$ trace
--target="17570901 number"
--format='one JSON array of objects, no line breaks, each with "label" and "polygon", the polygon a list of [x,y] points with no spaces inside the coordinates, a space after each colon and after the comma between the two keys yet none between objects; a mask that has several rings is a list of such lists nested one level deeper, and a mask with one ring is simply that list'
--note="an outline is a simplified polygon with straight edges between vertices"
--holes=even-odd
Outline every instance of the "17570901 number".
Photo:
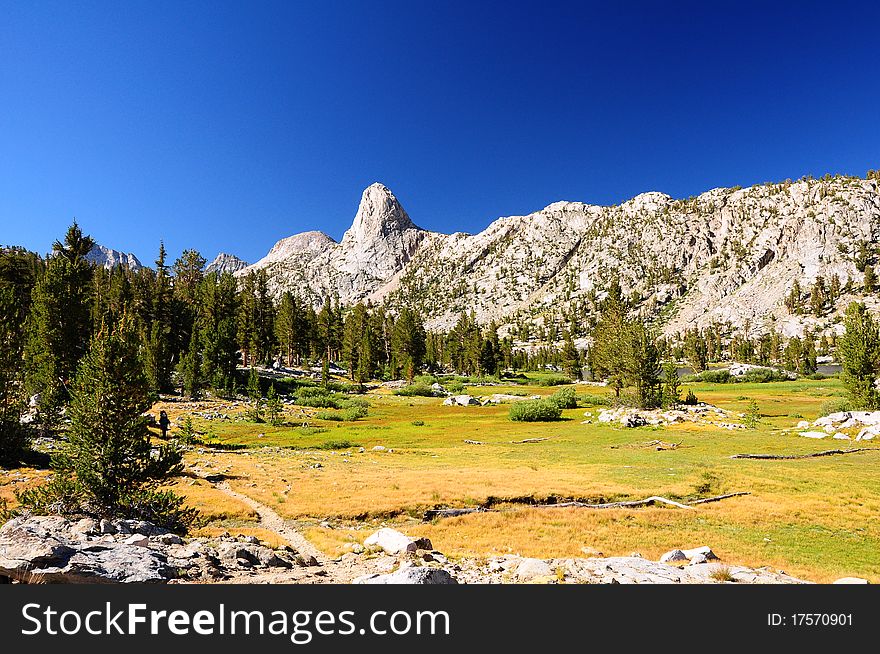
[{"label": "17570901 number", "polygon": [[821,627],[852,626],[853,622],[853,614],[841,613],[794,613],[787,615],[776,613],[770,613],[768,616],[768,626],[787,626],[804,627],[817,626]]}]

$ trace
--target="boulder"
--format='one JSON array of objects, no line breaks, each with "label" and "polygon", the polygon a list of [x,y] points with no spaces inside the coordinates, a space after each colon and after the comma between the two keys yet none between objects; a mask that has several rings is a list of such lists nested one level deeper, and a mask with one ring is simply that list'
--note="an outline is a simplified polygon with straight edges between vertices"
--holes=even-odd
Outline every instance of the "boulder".
[{"label": "boulder", "polygon": [[870,583],[867,579],[852,577],[844,577],[834,581],[833,584],[868,584]]},{"label": "boulder", "polygon": [[807,431],[803,432],[799,432],[799,436],[815,439],[821,439],[825,438],[828,434],[824,431],[820,432],[814,431]]},{"label": "boulder", "polygon": [[368,547],[377,547],[389,554],[395,555],[407,552],[414,552],[418,549],[418,544],[414,541],[400,532],[390,528],[383,528],[364,540],[364,545]]},{"label": "boulder", "polygon": [[662,555],[659,562],[666,563],[670,563],[687,561],[689,559],[682,550],[678,549],[674,549]]},{"label": "boulder", "polygon": [[880,432],[880,425],[866,427],[860,431],[856,437],[856,441],[873,440]]},{"label": "boulder", "polygon": [[621,416],[620,421],[621,425],[628,428],[632,428],[644,426],[648,424],[648,420],[643,415],[638,413]]},{"label": "boulder", "polygon": [[431,385],[431,389],[434,395],[442,397],[448,395],[447,390],[440,384],[436,382]]},{"label": "boulder", "polygon": [[516,571],[516,575],[520,580],[527,581],[533,580],[539,578],[553,576],[554,574],[553,570],[547,562],[543,560],[535,558],[523,558],[517,566]]},{"label": "boulder", "polygon": [[800,430],[804,430],[808,429],[812,425],[807,421],[803,420],[803,421],[798,422],[796,428]]},{"label": "boulder", "polygon": [[689,566],[691,566],[708,563],[708,557],[703,554],[699,554],[690,559]]},{"label": "boulder", "polygon": [[429,585],[439,584],[446,585],[458,584],[457,580],[448,572],[442,568],[424,567],[413,567],[403,568],[389,574],[370,574],[355,579],[353,583],[358,584],[406,584]]},{"label": "boulder", "polygon": [[696,557],[701,555],[706,557],[707,560],[718,560],[718,557],[714,553],[709,546],[701,546],[696,548],[686,550],[682,550],[683,554],[691,561]]}]

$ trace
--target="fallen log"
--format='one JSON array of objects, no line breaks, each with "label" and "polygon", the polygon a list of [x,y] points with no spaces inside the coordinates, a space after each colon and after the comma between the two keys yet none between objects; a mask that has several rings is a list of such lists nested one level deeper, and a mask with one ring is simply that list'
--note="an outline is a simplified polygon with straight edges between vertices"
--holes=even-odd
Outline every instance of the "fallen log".
[{"label": "fallen log", "polygon": [[[577,508],[600,509],[625,508],[636,508],[658,504],[664,504],[683,509],[695,510],[696,505],[719,501],[733,497],[750,495],[750,492],[735,492],[691,501],[685,503],[681,503],[659,496],[653,496],[639,500],[624,501],[605,503],[590,503],[578,501],[573,501],[550,504],[530,504],[529,508]],[[424,514],[424,520],[429,521],[435,518],[453,517],[475,513],[493,512],[494,509],[480,508],[459,508],[427,510]]]},{"label": "fallen log", "polygon": [[540,508],[583,508],[598,509],[621,508],[634,508],[662,503],[680,508],[693,510],[695,508],[663,497],[657,496],[652,496],[641,500],[625,501],[596,504],[581,502],[565,502],[556,504],[536,505]]},{"label": "fallen log", "polygon": [[466,439],[463,441],[465,444],[478,445],[484,445],[485,443],[481,441],[471,440]]},{"label": "fallen log", "polygon": [[436,518],[440,518],[455,517],[468,514],[489,512],[493,510],[480,507],[476,508],[462,508],[436,509],[426,510],[423,516],[423,521],[430,521]]},{"label": "fallen log", "polygon": [[516,444],[522,444],[535,443],[550,440],[546,436],[541,438],[532,438],[516,441],[511,441],[511,443]]},{"label": "fallen log", "polygon": [[805,454],[791,455],[765,454],[739,454],[733,455],[729,458],[736,459],[782,460],[791,460],[847,454],[870,450],[875,448],[854,448],[845,450],[837,449]]},{"label": "fallen log", "polygon": [[718,501],[732,497],[750,495],[750,492],[736,492],[695,500],[688,502],[691,506]]}]

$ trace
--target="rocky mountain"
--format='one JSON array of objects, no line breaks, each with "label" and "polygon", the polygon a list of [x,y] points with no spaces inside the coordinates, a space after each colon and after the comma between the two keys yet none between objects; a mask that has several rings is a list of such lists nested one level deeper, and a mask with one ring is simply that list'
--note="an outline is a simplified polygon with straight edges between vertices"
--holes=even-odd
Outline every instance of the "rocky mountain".
[{"label": "rocky mountain", "polygon": [[86,259],[95,263],[96,265],[111,269],[117,266],[125,266],[135,271],[143,267],[142,263],[138,259],[135,255],[128,253],[128,254],[97,244],[95,244],[90,252],[86,255]]},{"label": "rocky mountain", "polygon": [[233,255],[225,253],[220,253],[205,267],[205,274],[216,273],[220,274],[229,273],[235,273],[247,267],[249,264]]},{"label": "rocky mountain", "polygon": [[461,311],[475,311],[480,322],[560,321],[573,306],[587,312],[613,276],[618,276],[624,291],[639,298],[640,308],[659,318],[668,332],[726,322],[755,331],[775,328],[793,335],[808,326],[828,329],[835,321],[834,315],[818,318],[793,317],[784,304],[796,280],[804,291],[804,305],[815,279],[837,276],[844,290],[836,308],[862,295],[863,274],[856,260],[866,243],[870,259],[880,233],[880,191],[877,178],[827,177],[741,188],[718,188],[682,201],[658,192],[645,193],[614,207],[558,201],[532,214],[499,218],[478,234],[438,234],[417,228],[388,188],[376,183],[365,190],[353,223],[339,244],[322,232],[308,232],[280,240],[265,258],[237,274],[266,268],[275,293],[290,289],[318,304],[323,296],[337,294],[345,304],[367,299],[415,306],[422,311],[431,327],[449,327]]},{"label": "rocky mountain", "polygon": [[320,231],[310,231],[279,240],[265,258],[236,273],[241,276],[263,268],[269,273],[271,287],[276,294],[289,289],[310,300],[317,305],[326,297],[337,295],[345,304],[384,295],[384,289],[404,267],[429,233],[414,224],[391,191],[383,185],[376,183],[364,190],[354,221],[339,243]]}]

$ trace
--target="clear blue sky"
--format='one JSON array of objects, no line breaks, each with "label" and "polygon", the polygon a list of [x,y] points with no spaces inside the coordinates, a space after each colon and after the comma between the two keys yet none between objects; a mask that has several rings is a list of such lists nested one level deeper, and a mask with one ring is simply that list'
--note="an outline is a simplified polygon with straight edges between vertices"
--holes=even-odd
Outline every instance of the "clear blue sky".
[{"label": "clear blue sky", "polygon": [[223,250],[254,262],[280,237],[319,228],[337,239],[351,222],[363,187],[377,180],[389,185],[418,225],[440,231],[479,231],[498,216],[531,212],[559,199],[612,204],[651,189],[682,197],[712,188],[836,172],[861,175],[880,166],[880,12],[879,3],[814,2],[428,2],[417,0],[394,2],[0,2],[0,243],[17,243],[45,253],[74,217],[100,242],[152,262],[161,237],[174,257],[185,247],[197,247],[208,259]]}]

